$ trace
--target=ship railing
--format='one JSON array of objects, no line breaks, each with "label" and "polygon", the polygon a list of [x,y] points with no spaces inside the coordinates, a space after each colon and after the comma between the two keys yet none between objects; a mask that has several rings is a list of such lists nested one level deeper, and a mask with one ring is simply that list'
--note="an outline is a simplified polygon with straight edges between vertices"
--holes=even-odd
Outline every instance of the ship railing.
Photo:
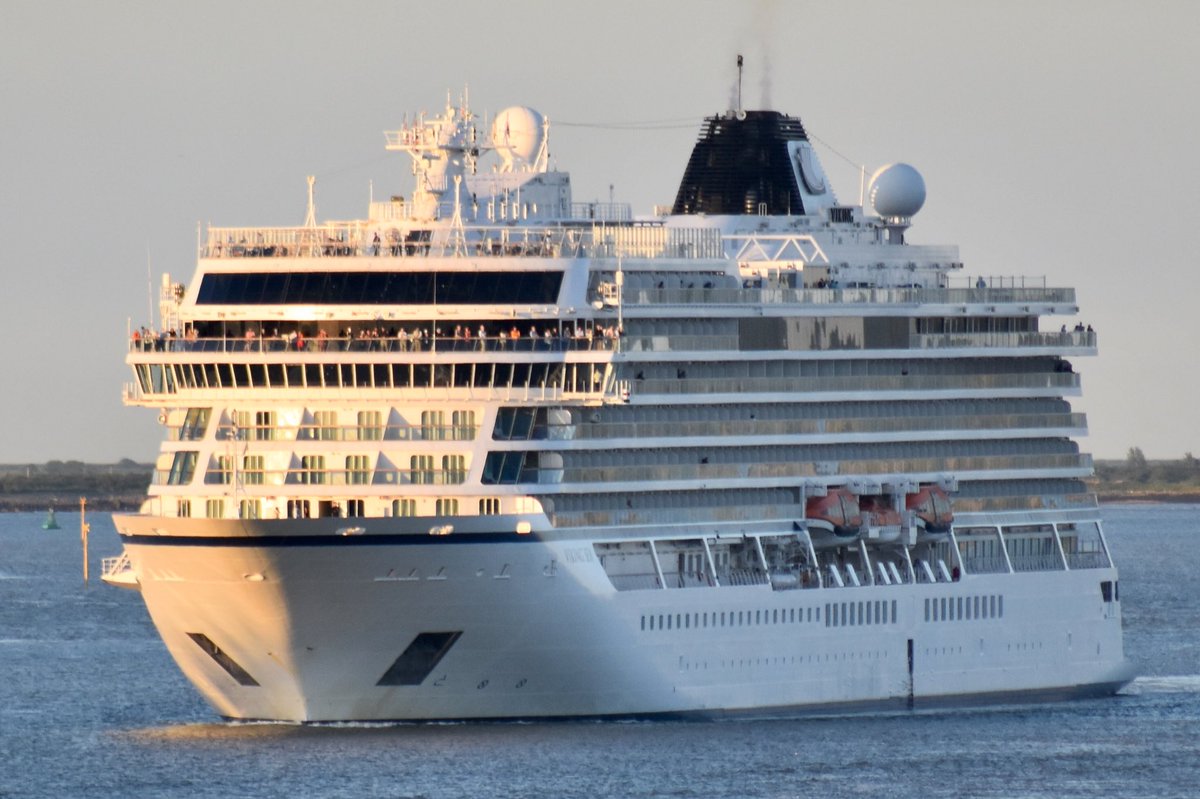
[{"label": "ship railing", "polygon": [[667,588],[674,589],[709,587],[713,585],[706,574],[700,573],[671,571],[667,569],[667,564],[663,564],[663,576],[664,584]]},{"label": "ship railing", "polygon": [[285,338],[278,336],[230,336],[220,337],[154,336],[148,340],[140,336],[129,341],[129,352],[188,352],[246,353],[325,352],[409,352],[413,353],[476,352],[562,352],[613,351],[618,348],[619,341],[614,332],[602,331],[576,335],[573,331],[549,336],[544,335],[515,337],[498,335],[462,337],[444,336],[412,337],[339,337]]},{"label": "ship railing", "polygon": [[1043,347],[1066,348],[1093,348],[1097,346],[1096,334],[1092,331],[1064,331],[1060,332],[994,332],[972,333],[917,334],[909,335],[909,349],[943,349],[947,348],[998,347],[1020,348]]},{"label": "ship railing", "polygon": [[[989,288],[901,287],[843,287],[809,288],[761,287],[747,284],[741,288],[637,288],[627,283],[622,292],[622,300],[626,307],[637,305],[758,304],[834,305],[849,304],[944,304],[961,305],[984,304],[989,305],[1042,303],[1072,305],[1075,301],[1075,290],[1071,288]],[[598,293],[592,299],[602,299]]]},{"label": "ship railing", "polygon": [[[322,426],[309,423],[298,426],[251,425],[246,427],[223,424],[217,428],[215,436],[218,441],[264,441],[275,440],[298,441],[471,441],[477,438],[480,426],[476,424],[447,424],[443,425],[393,424],[374,426]],[[172,432],[171,440],[200,440],[204,438],[204,430],[186,426]]]},{"label": "ship railing", "polygon": [[956,375],[910,375],[853,377],[735,378],[691,378],[634,380],[633,389],[637,395],[670,394],[724,394],[814,392],[835,392],[924,391],[954,389],[992,390],[1001,389],[1053,389],[1064,391],[1079,388],[1079,375],[1072,373],[1032,373],[1028,374]]},{"label": "ship railing", "polygon": [[1002,275],[949,275],[947,281],[951,286],[955,284],[972,289],[1009,289],[1044,288],[1046,283],[1046,276]]},{"label": "ship railing", "polygon": [[609,578],[616,590],[621,591],[651,589],[661,589],[662,585],[657,574],[653,573],[643,573],[639,574],[608,574]]},{"label": "ship railing", "polygon": [[[639,466],[622,465],[557,469],[523,469],[520,476],[523,482],[614,483],[634,481],[665,481],[727,479],[756,479],[794,477],[827,476],[833,474],[888,474],[987,471],[1020,471],[1046,469],[1088,471],[1092,468],[1092,457],[1085,453],[1048,455],[1042,454],[858,460],[829,460],[818,462],[798,462],[706,464],[682,464]],[[554,480],[546,479],[552,473]]]},{"label": "ship railing", "polygon": [[754,568],[739,568],[717,573],[717,579],[722,586],[746,586],[763,585],[768,583],[768,576],[765,570]]},{"label": "ship railing", "polygon": [[1064,571],[1063,559],[1057,554],[1023,555],[1013,555],[1010,551],[1010,558],[1014,572],[1055,571]]},{"label": "ship railing", "polygon": [[1067,562],[1070,569],[1096,569],[1109,568],[1112,564],[1107,554],[1102,551],[1095,551],[1091,552],[1086,552],[1066,553]]},{"label": "ship railing", "polygon": [[1090,493],[1036,495],[1020,494],[1012,496],[978,497],[967,497],[955,496],[954,501],[955,513],[987,513],[1007,511],[1038,510],[1054,509],[1059,510],[1088,510],[1097,508],[1097,495]]},{"label": "ship railing", "polygon": [[673,335],[651,335],[647,336],[625,336],[622,341],[622,352],[687,352],[736,351],[739,347],[739,337],[735,335],[693,335],[689,336]]},{"label": "ship railing", "polygon": [[[208,470],[201,481],[206,485],[227,485],[251,493],[258,487],[276,487],[284,485],[331,486],[444,485],[460,485],[466,482],[467,472],[462,469],[417,469],[405,468],[383,469],[340,469],[295,467],[287,469],[239,470]],[[190,485],[193,481],[193,474],[172,469],[155,469],[152,478],[152,485]]]},{"label": "ship railing", "polygon": [[967,573],[974,574],[1006,573],[1009,571],[1007,561],[1001,556],[962,556],[962,562]]},{"label": "ship railing", "polygon": [[[708,228],[668,228],[658,223],[644,224],[583,217],[564,220],[566,224],[508,224],[449,226],[429,219],[430,228],[415,229],[423,220],[407,221],[402,229],[391,224],[401,221],[395,215],[409,213],[403,208],[389,212],[392,218],[327,224],[314,227],[211,227],[200,251],[201,258],[396,257],[472,257],[619,258],[670,259],[723,258],[720,231]],[[439,208],[439,218],[446,209],[452,214],[452,206]]]},{"label": "ship railing", "polygon": [[119,556],[105,557],[101,559],[101,575],[102,579],[109,579],[115,577],[132,568],[131,562],[127,552],[123,551]]},{"label": "ship railing", "polygon": [[1058,429],[1081,431],[1086,428],[1086,415],[1082,413],[1046,413],[1042,414],[1008,414],[957,416],[851,418],[847,419],[769,419],[679,422],[646,422],[590,423],[578,425],[574,435],[576,439],[646,438],[669,437],[727,437],[782,435],[813,435],[894,432],[972,430],[1025,430]]},{"label": "ship railing", "polygon": [[719,507],[697,508],[669,508],[569,511],[554,511],[550,513],[551,523],[558,528],[600,527],[687,522],[713,522],[752,521],[764,518],[803,518],[804,505],[780,505],[768,506],[758,505],[736,506],[723,505]]}]

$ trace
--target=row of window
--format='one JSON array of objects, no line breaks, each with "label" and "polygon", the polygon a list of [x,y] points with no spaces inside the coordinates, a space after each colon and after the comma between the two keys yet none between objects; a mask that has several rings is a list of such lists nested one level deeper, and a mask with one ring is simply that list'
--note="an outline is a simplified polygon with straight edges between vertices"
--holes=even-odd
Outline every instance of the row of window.
[{"label": "row of window", "polygon": [[[365,454],[350,454],[341,459],[345,469],[330,469],[325,455],[301,455],[296,466],[271,472],[273,484],[288,483],[311,485],[365,485],[374,483],[376,476],[370,456]],[[415,454],[410,456],[408,469],[395,469],[379,472],[385,482],[398,482],[416,485],[463,484],[467,477],[466,455],[445,453],[437,462],[433,454]],[[266,483],[267,472],[263,455],[249,454],[241,456],[240,465],[233,455],[216,455],[204,479],[205,484],[227,485],[235,482],[235,474],[241,485],[262,485]],[[157,483],[169,485],[190,485],[194,477],[198,458],[198,451],[176,451],[169,471],[155,478]]]},{"label": "row of window", "polygon": [[[475,410],[454,410],[448,414],[442,410],[428,410],[421,413],[420,424],[385,424],[383,410],[355,411],[353,426],[340,426],[341,416],[337,410],[318,410],[310,412],[298,428],[287,429],[276,426],[277,416],[275,411],[242,411],[231,412],[228,423],[222,423],[217,432],[217,440],[287,440],[294,429],[296,440],[332,441],[427,440],[474,440],[478,429]],[[187,408],[183,423],[177,428],[179,440],[201,440],[205,438],[212,408]]]},{"label": "row of window", "polygon": [[870,600],[854,602],[826,603],[825,627],[860,626],[897,623],[897,600]]},{"label": "row of window", "polygon": [[[650,614],[641,616],[641,630],[662,630],[719,627],[733,627],[814,622],[820,623],[822,619],[822,607],[769,609],[768,610],[663,614]],[[929,622],[997,618],[1003,618],[1004,608],[1002,595],[926,598],[924,605],[925,621]],[[824,608],[824,627],[867,626],[898,623],[898,601],[894,600],[871,600],[825,603]]]},{"label": "row of window", "polygon": [[540,388],[582,393],[600,390],[606,365],[589,363],[532,363],[482,362],[478,363],[310,363],[306,364],[220,363],[136,364],[135,371],[142,393],[175,393],[182,389],[269,388],[275,389],[318,388],[508,388]]},{"label": "row of window", "polygon": [[288,273],[278,272],[212,273],[204,274],[197,296],[197,304],[337,305],[358,304],[386,305],[491,304],[514,305],[556,305],[563,276],[561,271],[529,272],[431,272],[333,271]]},{"label": "row of window", "polygon": [[1003,618],[1004,613],[1003,595],[976,595],[965,597],[943,597],[925,598],[924,603],[924,621],[929,622]]},{"label": "row of window", "polygon": [[[317,500],[315,517],[365,518],[365,501],[361,499]],[[302,499],[287,500],[285,508],[273,508],[271,515],[276,519],[286,514],[290,518],[314,518],[314,506],[312,500]],[[247,498],[237,502],[238,519],[265,519],[264,510],[274,504],[259,498]],[[414,517],[418,515],[418,501],[413,498],[398,498],[391,501],[391,515],[397,517]],[[434,499],[433,513],[438,516],[454,516],[460,514],[460,499],[443,497]],[[225,518],[227,501],[223,498],[205,499],[205,518]],[[496,497],[486,497],[478,499],[478,515],[499,515],[501,511],[501,499]],[[190,499],[179,499],[176,505],[177,517],[187,518],[192,516],[192,503]]]},{"label": "row of window", "polygon": [[[712,627],[736,627],[774,624],[820,623],[822,615],[821,607],[796,608],[787,608],[763,609],[751,611],[706,612],[651,614],[641,616],[641,630],[701,629]],[[826,615],[830,605],[826,604]]]}]

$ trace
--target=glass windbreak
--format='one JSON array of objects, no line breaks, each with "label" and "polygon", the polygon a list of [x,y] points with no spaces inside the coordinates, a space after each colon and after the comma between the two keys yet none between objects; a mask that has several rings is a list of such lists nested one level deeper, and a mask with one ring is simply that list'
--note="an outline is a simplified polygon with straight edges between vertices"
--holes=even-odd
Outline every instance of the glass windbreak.
[{"label": "glass windbreak", "polygon": [[561,271],[546,272],[320,272],[285,274],[275,273],[211,273],[203,276],[196,303],[203,305],[281,304],[334,305],[374,304],[395,305],[468,304],[551,304],[556,303],[563,276]]}]

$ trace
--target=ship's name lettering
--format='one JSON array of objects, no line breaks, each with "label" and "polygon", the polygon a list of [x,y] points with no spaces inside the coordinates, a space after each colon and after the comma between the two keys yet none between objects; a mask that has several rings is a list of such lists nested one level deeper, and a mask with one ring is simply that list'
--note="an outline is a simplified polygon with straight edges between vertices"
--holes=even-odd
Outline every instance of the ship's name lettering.
[{"label": "ship's name lettering", "polygon": [[594,553],[590,547],[570,547],[565,549],[564,556],[565,560],[570,563],[585,563],[594,561]]}]

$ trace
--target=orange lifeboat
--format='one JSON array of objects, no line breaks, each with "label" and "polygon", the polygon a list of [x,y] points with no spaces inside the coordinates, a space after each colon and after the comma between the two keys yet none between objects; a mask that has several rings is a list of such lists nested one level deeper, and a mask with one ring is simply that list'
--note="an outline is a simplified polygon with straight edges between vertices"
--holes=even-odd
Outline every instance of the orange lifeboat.
[{"label": "orange lifeboat", "polygon": [[945,532],[951,529],[953,518],[952,504],[949,495],[941,488],[935,484],[922,485],[916,493],[907,495],[906,500],[906,508],[913,513],[923,525],[928,532]]},{"label": "orange lifeboat", "polygon": [[862,523],[862,515],[857,495],[845,489],[836,489],[828,492],[826,496],[809,498],[806,504],[805,514],[809,524],[829,530],[838,536],[853,536],[859,534]]}]

